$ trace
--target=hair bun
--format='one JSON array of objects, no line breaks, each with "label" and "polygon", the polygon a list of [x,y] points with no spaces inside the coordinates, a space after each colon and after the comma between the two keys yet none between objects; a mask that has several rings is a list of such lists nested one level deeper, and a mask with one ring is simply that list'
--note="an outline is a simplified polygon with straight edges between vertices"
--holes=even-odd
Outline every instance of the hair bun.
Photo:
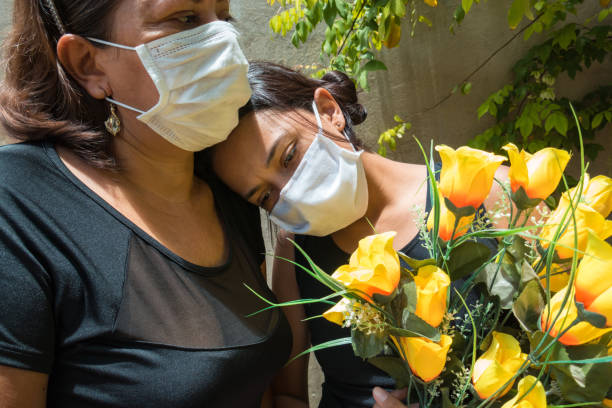
[{"label": "hair bun", "polygon": [[327,73],[320,79],[324,82],[324,86],[332,95],[341,106],[342,110],[350,117],[352,124],[357,125],[365,121],[367,117],[367,111],[365,107],[358,102],[357,90],[355,84],[351,78],[343,72],[335,70]]}]

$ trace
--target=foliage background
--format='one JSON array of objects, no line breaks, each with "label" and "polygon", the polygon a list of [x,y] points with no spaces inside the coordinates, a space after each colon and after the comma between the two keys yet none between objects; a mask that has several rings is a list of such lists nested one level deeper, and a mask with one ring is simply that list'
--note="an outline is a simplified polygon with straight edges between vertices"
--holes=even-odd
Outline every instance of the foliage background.
[{"label": "foliage background", "polygon": [[[469,96],[458,92],[438,105],[448,95],[455,85],[459,84],[496,50],[513,37],[528,21],[524,20],[515,32],[508,28],[507,13],[511,2],[507,0],[491,0],[474,5],[453,36],[448,29],[453,22],[452,15],[460,0],[439,1],[438,8],[430,8],[421,1],[417,1],[418,12],[432,21],[433,25],[417,24],[414,38],[409,37],[411,26],[404,18],[400,46],[391,50],[383,48],[379,58],[388,66],[388,71],[378,71],[370,74],[371,93],[361,95],[369,113],[368,120],[358,128],[359,133],[375,150],[378,135],[395,124],[392,117],[396,114],[414,125],[405,135],[417,135],[424,143],[433,137],[437,143],[445,143],[455,147],[465,143],[495,123],[488,114],[478,121],[477,109],[489,95],[512,81],[511,67],[534,45],[543,42],[547,37],[535,34],[526,42],[520,34],[471,78],[472,88]],[[297,50],[291,44],[288,38],[273,36],[267,22],[278,8],[268,6],[263,0],[247,1],[232,0],[232,9],[244,34],[247,53],[252,58],[280,61],[290,66],[303,65],[319,62],[319,48],[323,38],[321,30]],[[574,82],[563,75],[556,84],[558,95],[579,99],[599,85],[612,84],[612,60],[608,59],[604,64],[595,63],[590,69],[578,74]],[[606,147],[607,151],[600,154],[591,172],[612,174],[612,129],[609,125],[598,137],[598,142]],[[392,157],[402,161],[421,162],[416,147],[410,137],[405,137]],[[581,22],[602,10],[597,0],[587,0],[580,8],[582,12],[578,17],[567,19]]]}]

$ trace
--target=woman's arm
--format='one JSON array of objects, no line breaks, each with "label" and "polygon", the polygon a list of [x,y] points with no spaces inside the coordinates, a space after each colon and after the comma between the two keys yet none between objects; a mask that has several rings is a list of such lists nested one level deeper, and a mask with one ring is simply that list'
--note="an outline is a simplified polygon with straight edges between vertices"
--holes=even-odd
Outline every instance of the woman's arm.
[{"label": "woman's arm", "polygon": [[48,375],[42,373],[14,368],[12,367],[0,365],[0,406],[4,408],[21,408],[25,407],[32,408],[42,408],[46,407],[46,399],[48,379]]},{"label": "woman's arm", "polygon": [[[281,369],[273,384],[275,407],[279,408],[308,407],[308,356],[303,356]],[[294,247],[288,239],[294,237],[289,232],[279,231],[273,264],[272,281],[272,288],[277,297],[279,302],[284,302],[299,299],[300,295],[296,279],[294,265],[278,257],[294,260]],[[307,349],[310,344],[307,325],[304,321],[305,313],[302,305],[282,308],[288,320],[292,331],[293,341],[291,352],[291,358]]]}]

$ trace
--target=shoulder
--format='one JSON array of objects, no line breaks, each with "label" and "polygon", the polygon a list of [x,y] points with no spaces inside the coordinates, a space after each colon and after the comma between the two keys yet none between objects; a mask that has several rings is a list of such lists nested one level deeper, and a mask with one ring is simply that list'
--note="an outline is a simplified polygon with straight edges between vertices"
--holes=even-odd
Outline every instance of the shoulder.
[{"label": "shoulder", "polygon": [[45,151],[45,146],[41,143],[18,143],[16,144],[5,145],[0,147],[0,188],[20,187],[35,182],[40,177],[48,173],[52,166],[51,162]]}]

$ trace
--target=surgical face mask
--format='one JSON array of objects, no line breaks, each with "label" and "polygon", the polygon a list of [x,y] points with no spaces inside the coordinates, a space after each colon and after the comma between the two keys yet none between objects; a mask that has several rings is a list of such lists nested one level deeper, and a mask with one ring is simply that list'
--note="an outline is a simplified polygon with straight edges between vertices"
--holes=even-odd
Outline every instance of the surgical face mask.
[{"label": "surgical face mask", "polygon": [[167,140],[182,149],[189,151],[198,151],[225,140],[231,131],[238,123],[238,109],[249,100],[251,93],[247,78],[248,63],[238,44],[238,34],[231,24],[221,21],[217,21],[174,34],[134,47],[130,47],[89,37],[91,41],[136,52],[146,70],[152,79],[159,93],[159,102],[146,112],[109,98],[110,102],[139,113],[138,119],[146,124]]},{"label": "surgical face mask", "polygon": [[318,236],[325,236],[346,227],[365,215],[368,203],[367,181],[361,158],[361,152],[349,151],[340,147],[330,139],[324,136],[321,122],[316,103],[313,101],[313,109],[319,128],[318,133],[292,176],[280,193],[279,199],[271,211],[270,219],[282,228],[295,233]]}]

